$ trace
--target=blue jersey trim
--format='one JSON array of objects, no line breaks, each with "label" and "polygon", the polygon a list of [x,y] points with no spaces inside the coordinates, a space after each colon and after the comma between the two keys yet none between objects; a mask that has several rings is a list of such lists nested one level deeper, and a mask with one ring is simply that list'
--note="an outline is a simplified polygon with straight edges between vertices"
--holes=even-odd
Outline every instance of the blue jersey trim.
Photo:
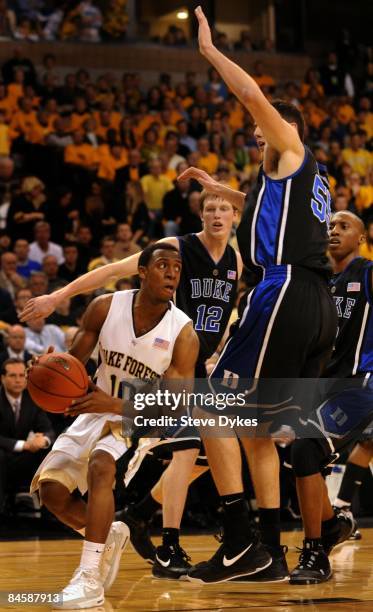
[{"label": "blue jersey trim", "polygon": [[[210,379],[224,379],[225,371],[236,373],[243,380],[243,384],[247,385],[247,378],[254,378],[272,314],[280,297],[284,285],[287,281],[288,273],[288,266],[282,265],[280,266],[272,266],[267,275],[255,288],[248,298],[249,304],[239,327],[227,342],[219,360],[210,376]],[[265,344],[267,348],[270,341],[270,336]]]},{"label": "blue jersey trim", "polygon": [[[373,262],[369,262],[365,271],[365,290],[367,301],[369,304],[373,306],[373,294],[372,296],[373,284],[372,278],[373,270]],[[372,349],[373,351],[373,346]]]},{"label": "blue jersey trim", "polygon": [[292,178],[298,175],[303,169],[308,159],[308,155],[309,155],[308,151],[304,146],[304,157],[302,162],[299,168],[293,173],[283,178],[277,179],[272,178],[267,175],[263,168],[263,173],[266,179],[267,179],[272,182],[286,182],[287,180]]},{"label": "blue jersey trim", "polygon": [[373,371],[373,317],[372,308],[370,305],[370,311],[368,315],[367,327],[364,336],[363,343],[361,349],[359,363],[357,369],[358,372],[369,372]]},{"label": "blue jersey trim", "polygon": [[282,217],[282,207],[285,184],[280,182],[270,184],[266,184],[260,207],[256,225],[256,245],[255,260],[264,267],[266,267],[276,261],[277,247],[277,242],[279,231],[279,227]]}]

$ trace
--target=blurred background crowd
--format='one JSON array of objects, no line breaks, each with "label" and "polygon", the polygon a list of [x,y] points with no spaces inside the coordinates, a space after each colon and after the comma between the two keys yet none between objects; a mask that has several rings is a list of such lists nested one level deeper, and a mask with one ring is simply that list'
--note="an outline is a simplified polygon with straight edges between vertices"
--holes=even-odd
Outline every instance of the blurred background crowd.
[{"label": "blurred background crowd", "polygon": [[[3,439],[6,422],[3,408],[13,395],[7,391],[13,383],[25,398],[24,365],[32,354],[42,354],[51,344],[61,351],[68,349],[90,295],[65,301],[48,320],[31,321],[23,327],[18,316],[29,298],[51,292],[87,271],[135,253],[158,238],[200,231],[199,185],[191,181],[176,181],[178,174],[193,164],[234,188],[247,192],[255,181],[261,158],[254,139],[252,118],[230,93],[214,69],[210,69],[203,75],[190,71],[177,81],[172,73],[161,73],[152,85],[144,85],[141,73],[106,71],[96,75],[84,68],[69,70],[59,64],[58,51],[44,55],[41,65],[35,65],[19,47],[9,50],[9,56],[1,67],[0,98],[0,363],[2,378],[0,421],[0,453],[9,452]],[[253,59],[252,74],[270,101],[280,96],[301,108],[307,122],[306,141],[320,163],[328,167],[334,210],[350,210],[361,216],[367,228],[367,243],[361,247],[361,255],[373,260],[373,49],[363,48],[363,65],[346,61],[345,48],[337,48],[308,69],[301,81],[277,79],[261,60]],[[0,36],[32,39],[74,38],[95,42],[107,36],[117,40],[126,33],[125,11],[120,21],[114,15],[124,2],[61,2],[0,0]],[[36,408],[30,420],[16,420],[11,438],[27,441],[30,431],[45,431],[44,446],[32,447],[38,458],[67,424],[61,416],[37,425],[32,420],[41,417]],[[256,47],[244,30],[240,41],[229,41],[226,35],[217,33],[219,46],[226,51],[234,47],[249,51]],[[131,278],[108,284],[102,291],[135,287],[136,279]],[[6,483],[0,469],[0,513],[4,511]],[[20,447],[14,453],[15,464],[20,461]],[[20,473],[24,482],[26,473],[23,466]],[[290,497],[284,492],[284,506]],[[171,37],[165,44],[176,44]]]}]

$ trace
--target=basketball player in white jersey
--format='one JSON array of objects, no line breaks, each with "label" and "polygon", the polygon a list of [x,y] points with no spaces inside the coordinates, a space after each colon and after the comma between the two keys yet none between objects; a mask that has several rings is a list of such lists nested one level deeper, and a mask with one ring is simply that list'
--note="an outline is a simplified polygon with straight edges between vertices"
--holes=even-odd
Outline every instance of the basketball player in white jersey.
[{"label": "basketball player in white jersey", "polygon": [[[221,300],[216,304],[209,297],[206,312],[211,305],[224,314],[220,325],[211,333],[201,332],[200,354],[197,362],[196,377],[203,378],[204,361],[213,354],[223,335],[225,326],[234,304],[238,282],[242,272],[242,259],[238,252],[228,246],[233,224],[238,218],[233,206],[223,198],[201,194],[201,217],[203,224],[203,230],[197,234],[190,234],[182,238],[172,237],[159,241],[159,244],[166,242],[173,245],[179,250],[183,264],[180,286],[175,301],[195,322],[195,329],[200,333],[199,313],[200,301],[194,298],[190,279],[201,275],[220,280],[222,286],[229,280],[232,286],[228,301]],[[134,507],[130,506],[126,509],[122,519],[129,525],[131,532],[131,542],[139,554],[151,563],[155,562],[152,573],[166,577],[178,579],[190,566],[185,553],[179,545],[179,531],[189,484],[208,468],[201,465],[194,465],[199,451],[193,444],[197,440],[184,440],[179,437],[175,443],[171,462],[159,481],[145,499]],[[48,316],[65,297],[89,292],[106,284],[108,279],[117,279],[136,274],[140,254],[135,254],[118,262],[104,266],[81,276],[68,285],[57,291],[29,301],[22,316],[24,321],[34,317]],[[148,534],[148,522],[161,503],[163,512],[163,548],[169,550],[163,561],[168,564],[166,568],[157,564],[156,553],[160,556],[160,550],[155,549]]]},{"label": "basketball player in white jersey", "polygon": [[[144,386],[155,378],[192,380],[199,349],[199,342],[190,319],[172,303],[172,298],[180,279],[181,260],[177,249],[168,244],[150,246],[144,250],[139,260],[138,270],[141,280],[141,289],[100,296],[89,305],[70,353],[85,363],[98,341],[100,358],[97,374],[97,387],[92,384],[92,392],[72,404],[69,414],[79,414],[78,418],[56,441],[52,450],[38,469],[31,486],[32,491],[39,490],[42,503],[63,522],[85,536],[80,564],[67,587],[62,592],[62,609],[81,609],[102,605],[105,593],[115,579],[128,531],[123,523],[112,523],[114,512],[113,488],[115,481],[116,461],[128,448],[121,434],[122,418],[134,416],[132,401],[123,401],[125,387],[133,385],[138,390],[142,381]],[[77,488],[83,493],[88,490],[88,504],[72,495]]]}]

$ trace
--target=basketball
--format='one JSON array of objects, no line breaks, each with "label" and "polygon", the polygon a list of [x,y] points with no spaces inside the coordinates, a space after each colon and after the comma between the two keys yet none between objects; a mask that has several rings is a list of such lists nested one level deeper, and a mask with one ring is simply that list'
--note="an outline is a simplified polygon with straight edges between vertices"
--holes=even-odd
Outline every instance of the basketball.
[{"label": "basketball", "polygon": [[67,353],[50,353],[41,356],[29,373],[27,387],[30,394],[35,403],[45,411],[53,413],[62,413],[68,408],[74,399],[84,396],[87,392],[89,381],[84,365],[77,359],[73,356]]}]

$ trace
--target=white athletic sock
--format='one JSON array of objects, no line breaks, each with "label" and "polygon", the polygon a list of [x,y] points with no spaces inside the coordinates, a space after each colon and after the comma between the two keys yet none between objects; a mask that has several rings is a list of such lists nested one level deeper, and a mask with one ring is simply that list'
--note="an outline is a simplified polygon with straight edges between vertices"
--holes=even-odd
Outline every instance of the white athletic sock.
[{"label": "white athletic sock", "polygon": [[101,557],[105,547],[105,544],[100,543],[96,543],[85,540],[83,544],[83,548],[80,563],[80,567],[85,569],[92,570],[98,570],[100,565]]},{"label": "white athletic sock", "polygon": [[81,535],[82,535],[83,538],[85,538],[85,527],[84,527],[80,529],[75,529],[75,531]]},{"label": "white athletic sock", "polygon": [[338,498],[337,497],[334,501],[333,505],[338,508],[346,507],[350,507],[351,506],[351,502],[349,502],[342,500]]}]

